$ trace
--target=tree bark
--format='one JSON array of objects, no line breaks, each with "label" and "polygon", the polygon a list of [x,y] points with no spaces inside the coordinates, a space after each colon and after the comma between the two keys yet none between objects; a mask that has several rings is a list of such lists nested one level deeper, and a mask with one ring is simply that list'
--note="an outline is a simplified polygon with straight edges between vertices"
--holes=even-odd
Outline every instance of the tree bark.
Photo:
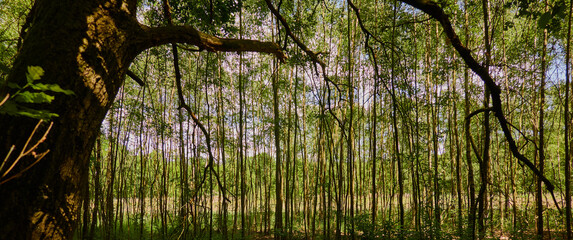
[{"label": "tree bark", "polygon": [[[129,65],[140,52],[150,47],[173,42],[184,42],[209,51],[252,51],[272,53],[284,58],[279,46],[273,43],[245,40],[222,39],[205,34],[189,26],[180,26],[151,28],[138,23],[136,19],[136,0],[60,1],[47,1],[37,0],[30,13],[31,27],[25,31],[24,41],[6,82],[21,84],[26,82],[26,70],[28,66],[41,66],[44,70],[43,83],[59,84],[62,88],[72,90],[75,94],[71,96],[57,95],[53,103],[43,107],[53,113],[58,114],[47,140],[39,146],[39,151],[50,149],[50,153],[35,166],[21,176],[0,186],[0,239],[53,239],[70,238],[78,222],[78,214],[83,194],[82,182],[88,181],[88,159],[102,122],[122,83]],[[0,151],[5,154],[12,145],[22,147],[37,121],[32,119],[2,115],[0,119],[0,132],[5,133],[0,143]],[[33,157],[28,157],[19,163],[15,173],[33,161]],[[3,87],[1,96],[10,91]],[[12,157],[8,163],[14,162]]]}]

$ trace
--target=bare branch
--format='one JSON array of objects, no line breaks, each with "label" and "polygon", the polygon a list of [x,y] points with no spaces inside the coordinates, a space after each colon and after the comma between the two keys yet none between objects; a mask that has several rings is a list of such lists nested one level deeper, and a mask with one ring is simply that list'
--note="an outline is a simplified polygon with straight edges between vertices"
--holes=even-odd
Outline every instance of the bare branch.
[{"label": "bare branch", "polygon": [[[28,145],[29,145],[36,132],[43,121],[41,119],[32,132],[17,158],[14,161],[10,167],[2,173],[0,170],[0,185],[20,176],[40,161],[44,157],[49,153],[49,149],[42,153],[37,153],[35,152],[40,144],[44,142],[47,138],[47,134],[50,132],[53,122],[49,125],[47,129],[42,136],[33,146],[28,149]],[[27,166],[22,170],[15,174],[9,177],[6,177],[23,158],[30,155],[36,160],[34,162]],[[4,160],[0,166],[1,171],[8,160],[11,154],[15,148],[15,146],[12,146],[9,151]]]}]

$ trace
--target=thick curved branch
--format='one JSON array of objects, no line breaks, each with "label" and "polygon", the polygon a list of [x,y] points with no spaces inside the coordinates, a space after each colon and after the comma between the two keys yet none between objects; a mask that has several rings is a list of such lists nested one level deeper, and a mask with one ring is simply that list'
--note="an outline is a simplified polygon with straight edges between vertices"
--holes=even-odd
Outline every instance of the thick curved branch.
[{"label": "thick curved branch", "polygon": [[245,40],[226,38],[221,38],[204,33],[191,26],[167,26],[155,27],[141,26],[141,31],[137,36],[135,43],[137,50],[141,51],[151,47],[173,43],[184,43],[198,46],[201,50],[205,50],[213,52],[256,52],[269,53],[274,55],[282,61],[286,56],[278,44],[273,42],[266,42],[255,40]]},{"label": "thick curved branch", "polygon": [[452,45],[460,55],[468,67],[480,77],[491,93],[492,103],[492,108],[506,138],[513,156],[515,157],[524,164],[538,177],[543,181],[546,186],[548,191],[553,192],[554,186],[536,167],[527,157],[520,153],[512,136],[510,131],[508,122],[504,115],[500,95],[501,91],[499,87],[495,82],[485,67],[481,66],[471,54],[470,50],[462,44],[457,34],[456,34],[448,17],[440,6],[436,3],[432,1],[422,0],[399,0],[422,11],[439,21],[446,35],[449,39]]}]

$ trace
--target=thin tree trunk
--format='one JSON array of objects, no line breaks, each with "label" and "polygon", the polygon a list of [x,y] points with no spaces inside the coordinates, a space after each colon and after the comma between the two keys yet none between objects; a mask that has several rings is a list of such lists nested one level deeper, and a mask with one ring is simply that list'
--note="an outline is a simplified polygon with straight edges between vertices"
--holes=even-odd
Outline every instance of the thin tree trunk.
[{"label": "thin tree trunk", "polygon": [[[486,227],[486,217],[488,198],[488,189],[490,170],[490,154],[491,136],[490,120],[489,118],[490,114],[488,110],[484,112],[483,128],[484,134],[482,154],[482,160],[480,163],[480,188],[477,199],[478,199],[478,226],[479,238],[482,239],[485,237]],[[491,45],[489,31],[489,0],[482,0],[482,5],[484,29],[485,55],[485,61],[484,66],[489,75],[489,67],[491,63]],[[484,107],[485,109],[489,108],[489,101],[490,95],[488,87],[484,87]]]},{"label": "thin tree trunk", "polygon": [[[391,51],[391,84],[392,106],[392,115],[393,137],[393,142],[394,158],[397,164],[398,192],[398,201],[399,207],[398,211],[399,215],[399,224],[398,228],[400,238],[403,238],[402,233],[404,229],[404,208],[403,199],[404,191],[402,163],[399,140],[399,136],[397,120],[398,116],[398,101],[396,93],[396,73],[397,69],[395,67],[396,63],[395,55],[395,51]],[[397,10],[398,6],[394,5],[393,9],[392,26],[392,41],[394,47],[396,39],[395,37],[396,27]]]},{"label": "thin tree trunk", "polygon": [[571,155],[570,151],[571,146],[570,137],[571,124],[570,119],[570,108],[569,106],[571,98],[570,96],[571,60],[571,31],[573,7],[573,1],[569,1],[568,30],[567,34],[566,51],[565,62],[566,66],[565,99],[564,122],[565,129],[564,133],[565,157],[565,223],[567,235],[566,234],[566,239],[569,240],[573,239],[572,225],[571,221],[572,217],[571,204]]},{"label": "thin tree trunk", "polygon": [[292,101],[293,97],[292,88],[292,70],[289,73],[289,79],[288,98],[287,102],[288,106],[287,117],[287,130],[285,142],[286,147],[285,168],[285,226],[287,234],[287,238],[290,238],[290,231],[291,227],[290,222],[291,217],[290,214],[291,198],[290,194],[291,186],[291,173],[290,169],[291,163],[291,144],[292,122]]},{"label": "thin tree trunk", "polygon": [[348,83],[348,98],[349,110],[347,120],[348,118],[347,145],[346,149],[347,151],[347,170],[348,176],[347,189],[350,200],[349,199],[350,234],[352,240],[356,239],[354,221],[355,202],[354,195],[354,177],[353,173],[354,169],[354,108],[354,78],[353,74],[354,68],[352,64],[353,59],[353,29],[350,12],[350,6],[347,6],[347,23],[348,53],[347,59],[348,69],[347,79]]},{"label": "thin tree trunk", "polygon": [[103,201],[99,199],[103,197],[101,191],[101,165],[102,159],[101,155],[102,151],[101,146],[101,136],[97,136],[96,143],[94,170],[92,176],[92,180],[94,184],[94,206],[92,210],[92,220],[89,233],[87,237],[90,240],[94,238],[94,233],[98,217],[98,212],[100,208],[100,203],[103,203]]},{"label": "thin tree trunk", "polygon": [[[282,213],[282,191],[281,160],[280,137],[280,124],[278,88],[278,81],[279,76],[278,71],[271,76],[272,80],[273,100],[274,124],[273,128],[274,132],[275,148],[275,202],[275,239],[282,239],[283,230]],[[274,68],[278,70],[278,66],[275,62]]]},{"label": "thin tree trunk", "polygon": [[[462,148],[459,137],[458,114],[458,110],[457,105],[459,98],[455,97],[452,101],[452,109],[451,116],[452,120],[453,136],[454,143],[449,143],[455,146],[455,151],[452,146],[452,150],[456,152],[454,158],[455,166],[455,180],[456,184],[455,189],[457,199],[457,234],[462,237],[463,231],[463,208],[462,185],[461,168]],[[451,79],[452,89],[452,93],[457,94],[457,77],[456,72],[458,71],[457,64],[453,71],[453,76]],[[454,61],[456,59],[455,54],[453,57]]]},{"label": "thin tree trunk", "polygon": [[[545,155],[544,150],[545,146],[544,127],[544,118],[545,96],[545,89],[546,67],[547,64],[546,59],[547,51],[548,31],[546,27],[543,31],[542,56],[541,57],[541,73],[539,91],[539,104],[538,133],[539,134],[537,154],[538,154],[537,161],[537,166],[539,170],[543,175],[544,172],[544,167]],[[540,178],[535,178],[536,182],[535,196],[536,216],[535,218],[536,222],[536,231],[538,239],[543,239],[544,234],[543,217],[543,207],[542,182]],[[548,4],[547,0],[545,0],[545,11],[548,12]]]},{"label": "thin tree trunk", "polygon": [[[239,77],[238,81],[239,87],[239,137],[238,141],[239,160],[240,196],[240,203],[241,225],[241,238],[244,239],[247,230],[246,227],[246,206],[246,177],[246,170],[244,153],[245,153],[244,139],[246,134],[244,128],[245,122],[244,110],[245,106],[245,89],[243,75],[243,55],[241,52],[239,55]],[[239,34],[241,40],[243,37],[243,8],[241,7],[239,11]]]},{"label": "thin tree trunk", "polygon": [[[217,119],[218,146],[218,147],[221,164],[217,166],[222,165],[222,178],[223,185],[226,185],[226,178],[227,174],[226,169],[226,157],[225,151],[226,143],[225,124],[223,112],[224,108],[223,90],[222,84],[218,87],[217,96],[218,100],[217,109],[218,114]],[[225,199],[221,198],[221,203],[220,205],[222,213],[220,227],[221,225],[223,240],[228,240],[228,227],[227,223],[228,219],[228,204]],[[218,61],[218,78],[222,80],[221,77],[221,56],[218,55],[217,59]]]},{"label": "thin tree trunk", "polygon": [[291,211],[290,209],[291,216],[289,226],[289,235],[293,234],[294,221],[296,218],[296,213],[299,211],[295,211],[295,197],[294,193],[296,189],[296,179],[299,177],[295,174],[297,173],[297,168],[296,164],[297,160],[297,140],[299,136],[299,123],[298,118],[299,120],[298,113],[298,86],[299,82],[297,68],[295,68],[294,85],[294,97],[293,101],[294,105],[294,131],[293,142],[292,169],[291,176],[292,186],[290,189],[290,199]]},{"label": "thin tree trunk", "polygon": [[[373,85],[374,85],[373,96],[373,102],[371,110],[371,129],[370,134],[371,162],[371,199],[371,217],[372,227],[371,231],[374,232],[376,227],[377,215],[377,199],[376,176],[376,171],[377,167],[376,163],[377,157],[377,133],[378,135],[377,126],[378,121],[377,117],[378,99],[377,101],[378,93],[378,82],[379,76],[375,75]],[[377,64],[375,61],[373,64]]]},{"label": "thin tree trunk", "polygon": [[[336,191],[336,239],[341,240],[342,236],[342,232],[344,212],[344,207],[343,203],[344,197],[344,179],[343,175],[344,161],[343,162],[344,156],[344,135],[345,129],[340,125],[340,131],[338,143],[338,153],[337,176],[337,183],[335,193]],[[336,150],[334,152],[336,155]]]},{"label": "thin tree trunk", "polygon": [[[81,230],[82,239],[86,239],[88,238],[89,228],[89,223],[90,219],[89,215],[90,203],[90,187],[89,176],[85,179],[84,186],[84,190],[85,188],[83,199],[83,203],[82,210],[83,208],[82,219],[82,225],[83,223]],[[99,139],[99,135],[97,139],[96,141],[100,140]],[[94,153],[94,151],[92,151],[92,156]],[[92,221],[96,221],[94,218]]]},{"label": "thin tree trunk", "polygon": [[113,212],[114,206],[113,187],[115,182],[115,178],[116,160],[117,162],[116,153],[117,151],[115,146],[116,144],[116,140],[113,135],[114,131],[114,112],[113,109],[110,113],[110,118],[109,123],[110,129],[110,133],[108,137],[109,145],[108,158],[108,162],[106,172],[106,181],[105,208],[104,227],[104,239],[110,240],[114,223],[114,216]]},{"label": "thin tree trunk", "polygon": [[[468,234],[469,239],[475,239],[476,206],[475,197],[475,193],[474,180],[472,160],[471,151],[471,136],[470,134],[471,130],[469,124],[464,124],[465,128],[464,130],[465,134],[465,157],[467,162],[468,170],[468,203],[469,207],[468,220]],[[470,111],[470,86],[469,69],[465,66],[464,73],[464,115],[469,117]],[[469,47],[469,13],[467,7],[464,11],[464,25],[465,45]],[[464,6],[467,6],[468,2],[467,0],[464,0]]]},{"label": "thin tree trunk", "polygon": [[[138,194],[139,216],[139,238],[142,239],[143,237],[144,224],[145,208],[145,182],[146,164],[148,160],[145,156],[144,149],[143,149],[146,144],[144,138],[143,140],[144,132],[143,121],[140,121],[139,132],[139,139],[138,137],[139,142],[138,146],[139,150],[139,179]],[[140,90],[142,95],[138,100],[141,104],[141,112],[142,116],[144,115],[145,97],[145,88]]]},{"label": "thin tree trunk", "polygon": [[[421,196],[420,187],[420,145],[419,141],[420,131],[419,121],[420,119],[419,114],[420,110],[419,105],[419,100],[420,102],[418,91],[416,91],[414,99],[415,109],[415,123],[414,128],[411,132],[412,138],[416,140],[411,140],[414,149],[415,159],[412,163],[412,178],[413,200],[414,204],[413,209],[415,231],[420,231],[421,225],[420,200]],[[414,67],[414,88],[418,90],[418,66],[417,63]],[[414,31],[415,35],[418,31],[417,30],[418,24],[414,23]],[[418,63],[418,56],[416,53],[415,58],[415,62]],[[416,37],[412,40],[416,43]],[[414,46],[418,46],[415,43]],[[417,52],[417,47],[415,47],[415,48]]]},{"label": "thin tree trunk", "polygon": [[[304,81],[303,84],[302,112],[303,135],[302,133],[303,145],[303,172],[302,174],[304,183],[303,184],[303,199],[304,203],[303,214],[303,218],[305,219],[304,228],[305,238],[309,238],[309,232],[311,217],[312,213],[310,207],[311,202],[312,202],[309,189],[310,185],[309,181],[311,172],[309,169],[307,145],[307,101],[306,97],[307,89],[307,85]],[[319,193],[315,192],[312,194],[316,197]],[[315,168],[317,166],[316,161],[314,164]],[[315,184],[319,184],[316,180]],[[311,234],[314,234],[314,228],[313,231]],[[314,224],[314,221],[311,223]]]},{"label": "thin tree trunk", "polygon": [[[438,84],[433,81],[437,80],[432,78],[430,82],[434,97],[431,108],[431,114],[432,156],[432,162],[433,180],[432,178],[433,186],[433,193],[434,197],[433,202],[434,210],[433,223],[433,227],[437,230],[437,234],[440,234],[441,228],[441,207],[440,203],[441,197],[441,192],[439,166],[439,158],[438,154],[439,148],[438,142],[439,134],[439,124],[438,115],[440,115],[440,104],[438,101],[439,97]],[[436,37],[438,38],[438,27],[436,24]],[[437,235],[436,238],[440,236]],[[431,62],[431,59],[428,61]]]}]

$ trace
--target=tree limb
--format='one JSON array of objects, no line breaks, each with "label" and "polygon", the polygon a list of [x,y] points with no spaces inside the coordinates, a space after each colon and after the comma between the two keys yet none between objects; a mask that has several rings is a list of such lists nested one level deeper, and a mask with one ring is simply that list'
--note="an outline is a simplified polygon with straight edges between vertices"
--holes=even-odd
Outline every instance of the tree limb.
[{"label": "tree limb", "polygon": [[204,33],[191,26],[172,26],[150,27],[141,25],[141,31],[135,39],[135,44],[138,51],[152,47],[172,43],[184,43],[197,46],[201,50],[206,50],[212,52],[259,52],[274,54],[279,60],[283,61],[287,57],[278,44],[273,42],[264,42],[256,40],[246,40],[226,38],[221,38]]},{"label": "tree limb", "polygon": [[548,191],[553,194],[554,186],[536,167],[529,159],[519,152],[508,125],[508,122],[504,115],[500,95],[501,91],[499,86],[495,82],[485,67],[481,66],[471,54],[470,50],[462,44],[457,34],[456,34],[448,17],[440,6],[436,2],[424,0],[399,0],[405,3],[424,12],[433,18],[439,21],[446,35],[449,39],[451,44],[460,55],[468,67],[480,77],[491,93],[492,103],[492,108],[506,138],[513,156],[523,163],[538,177],[544,182]]},{"label": "tree limb", "polygon": [[127,71],[127,76],[128,76],[132,79],[139,85],[142,87],[146,85],[145,84],[144,81],[140,78],[133,72],[130,70]]}]

